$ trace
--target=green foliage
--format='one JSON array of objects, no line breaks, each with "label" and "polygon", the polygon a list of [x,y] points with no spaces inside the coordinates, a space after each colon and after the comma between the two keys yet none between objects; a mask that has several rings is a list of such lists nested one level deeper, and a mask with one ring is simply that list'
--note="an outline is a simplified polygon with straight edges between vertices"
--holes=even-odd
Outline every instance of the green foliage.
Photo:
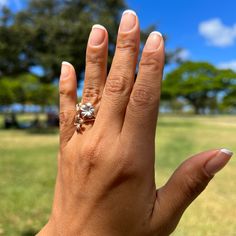
[{"label": "green foliage", "polygon": [[229,90],[227,94],[225,95],[227,96],[224,96],[222,104],[221,104],[223,109],[227,111],[236,110],[236,85],[231,85],[228,90]]},{"label": "green foliage", "polygon": [[15,23],[15,15],[6,7],[0,10],[0,80],[2,76],[14,76],[29,71],[30,66],[34,65],[34,61],[29,58],[31,55],[30,50],[31,34],[28,29],[22,26],[18,27]]},{"label": "green foliage", "polygon": [[13,82],[8,78],[4,77],[4,78],[0,80],[0,105],[8,105],[14,103],[16,100],[16,96],[15,91],[16,93],[18,85],[15,80]]},{"label": "green foliage", "polygon": [[236,73],[230,70],[221,70],[216,68],[212,65],[208,63],[204,62],[190,62],[190,61],[182,64],[175,70],[169,73],[166,77],[163,83],[163,93],[162,98],[165,100],[171,100],[179,98],[183,98],[189,102],[193,107],[196,113],[204,113],[207,108],[212,111],[216,111],[218,109],[219,95],[232,97],[231,95],[235,89],[230,89],[232,85],[236,80]]},{"label": "green foliage", "polygon": [[[0,29],[0,75],[13,75],[29,71],[32,66],[42,66],[44,74],[40,81],[47,82],[52,82],[60,74],[60,65],[63,60],[69,61],[76,66],[76,70],[78,74],[78,79],[82,79],[85,66],[85,57],[87,41],[92,25],[98,23],[103,24],[107,29],[109,33],[109,68],[110,66],[115,47],[116,37],[122,11],[127,7],[123,0],[106,0],[102,1],[94,0],[29,0],[26,8],[17,13],[12,13],[6,9],[4,16],[0,21],[1,28]],[[142,40],[146,40],[147,34],[155,27],[149,27],[142,32]]]},{"label": "green foliage", "polygon": [[57,87],[52,84],[45,84],[41,83],[39,78],[32,74],[26,73],[16,77],[15,78],[5,77],[0,80],[0,105],[8,105],[13,103],[30,104],[36,104],[44,106],[45,105],[52,105],[56,103],[57,99]]}]

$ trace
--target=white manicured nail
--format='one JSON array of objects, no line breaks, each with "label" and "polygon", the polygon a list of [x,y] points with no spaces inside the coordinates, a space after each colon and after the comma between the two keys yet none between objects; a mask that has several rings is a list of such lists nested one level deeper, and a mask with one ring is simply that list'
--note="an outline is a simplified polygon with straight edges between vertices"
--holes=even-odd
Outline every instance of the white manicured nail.
[{"label": "white manicured nail", "polygon": [[72,64],[66,61],[63,61],[62,64],[64,65],[68,65],[72,67],[73,67]]},{"label": "white manicured nail", "polygon": [[162,37],[161,33],[157,31],[152,31],[154,32],[151,32],[146,42],[144,49],[146,51],[150,51],[157,50],[159,48],[162,41],[163,40]]},{"label": "white manicured nail", "polygon": [[217,152],[215,156],[210,159],[206,164],[205,166],[205,170],[211,175],[213,175],[217,173],[219,171],[228,163],[231,158],[231,157],[233,154],[233,152],[232,152],[227,149],[220,149],[219,152]]},{"label": "white manicured nail", "polygon": [[137,16],[136,12],[132,10],[128,9],[129,10],[125,10],[122,15],[129,14],[133,14],[133,15]]},{"label": "white manicured nail", "polygon": [[93,30],[95,28],[105,30],[107,29],[103,26],[99,24],[94,24],[92,27]]},{"label": "white manicured nail", "polygon": [[94,24],[96,25],[93,25],[89,38],[89,44],[92,46],[100,46],[104,42],[106,34],[105,31],[106,31],[105,27],[99,24]]},{"label": "white manicured nail", "polygon": [[61,70],[61,74],[60,79],[66,79],[69,75],[71,71],[71,68],[73,68],[72,64],[68,63],[70,62],[63,61],[62,63]]},{"label": "white manicured nail", "polygon": [[233,152],[227,149],[224,148],[220,150],[222,152],[230,156],[230,158],[233,154]]},{"label": "white manicured nail", "polygon": [[161,33],[158,31],[154,31],[150,33],[152,34],[150,35],[154,34],[159,35],[161,37],[163,37]]}]

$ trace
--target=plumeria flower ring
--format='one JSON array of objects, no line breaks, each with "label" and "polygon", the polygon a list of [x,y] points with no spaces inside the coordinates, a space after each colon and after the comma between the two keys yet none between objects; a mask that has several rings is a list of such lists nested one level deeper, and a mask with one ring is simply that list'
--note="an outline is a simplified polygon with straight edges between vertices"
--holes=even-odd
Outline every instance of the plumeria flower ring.
[{"label": "plumeria flower ring", "polygon": [[82,104],[83,103],[76,104],[76,112],[75,121],[74,123],[76,127],[77,131],[77,132],[81,131],[82,125],[86,123],[89,123],[95,120],[95,110],[93,106],[90,102],[86,102],[88,103]]}]

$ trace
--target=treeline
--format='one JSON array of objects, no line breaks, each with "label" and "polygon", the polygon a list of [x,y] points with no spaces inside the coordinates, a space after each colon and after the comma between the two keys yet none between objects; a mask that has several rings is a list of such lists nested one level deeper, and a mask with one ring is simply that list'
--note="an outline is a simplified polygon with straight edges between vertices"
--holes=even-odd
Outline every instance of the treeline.
[{"label": "treeline", "polygon": [[[90,0],[75,0],[71,1],[65,0],[29,0],[26,8],[18,12],[14,13],[7,8],[3,8],[0,13],[0,76],[14,76],[26,72],[30,72],[35,68],[40,68],[41,72],[40,79],[41,82],[49,83],[58,78],[61,62],[65,60],[70,62],[75,65],[79,80],[83,78],[83,74],[85,65],[85,56],[87,41],[92,25],[99,23],[105,26],[109,33],[109,65],[110,65],[115,46],[117,32],[121,15],[126,6],[124,0],[106,0],[102,1]],[[145,30],[141,32],[142,43],[150,31],[154,29],[154,26],[150,26]]]},{"label": "treeline", "polygon": [[163,82],[162,98],[163,104],[166,104],[166,109],[170,109],[176,111],[193,110],[197,114],[202,114],[211,113],[215,114],[224,112],[225,113],[236,113],[236,73],[229,69],[219,69],[206,62],[189,62],[191,61],[180,64],[174,71],[167,74]]},{"label": "treeline", "polygon": [[[0,8],[0,105],[8,105],[13,103],[45,105],[56,104],[55,94],[57,93],[56,86],[60,72],[61,61],[70,61],[76,68],[78,82],[83,79],[85,64],[85,56],[87,41],[92,25],[98,23],[103,24],[107,29],[109,33],[109,49],[108,68],[110,66],[115,47],[116,37],[121,14],[127,7],[123,0],[106,0],[102,1],[86,0],[29,0],[26,7],[18,12],[13,12],[7,7]],[[148,33],[155,28],[152,26],[141,32],[141,43],[146,38]]]},{"label": "treeline", "polygon": [[0,104],[5,106],[13,104],[18,103],[23,105],[30,104],[40,105],[43,112],[44,107],[52,105],[57,105],[58,101],[58,89],[56,85],[52,83],[44,83],[40,82],[40,78],[32,74],[28,73],[22,74],[12,77],[3,76],[0,80]]},{"label": "treeline", "polygon": [[[109,33],[109,47],[108,70],[109,70],[114,52],[117,32],[122,11],[128,7],[123,0],[106,0],[102,1],[90,0],[29,0],[27,6],[22,10],[15,13],[5,7],[0,10],[0,105],[9,105],[13,103],[29,104],[35,104],[43,106],[50,105],[56,105],[58,101],[57,96],[57,83],[60,72],[61,61],[65,60],[71,62],[76,68],[78,81],[83,79],[85,64],[85,53],[88,36],[91,28],[93,24],[98,23],[103,24],[107,29]],[[166,63],[170,63],[174,60],[179,63],[178,68],[171,73],[167,74],[163,82],[163,86],[162,103],[166,110],[175,111],[183,111],[189,107],[197,113],[203,113],[234,112],[236,108],[236,90],[235,73],[230,70],[220,70],[207,63],[182,62],[178,56],[178,49],[171,53],[166,53]],[[141,45],[143,45],[150,31],[154,30],[155,26],[151,26],[141,32]]]}]

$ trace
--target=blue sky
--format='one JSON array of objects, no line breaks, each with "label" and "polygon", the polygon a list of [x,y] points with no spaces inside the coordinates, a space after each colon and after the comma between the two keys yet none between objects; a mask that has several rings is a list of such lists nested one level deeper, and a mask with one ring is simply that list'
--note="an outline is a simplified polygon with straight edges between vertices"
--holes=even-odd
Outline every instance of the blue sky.
[{"label": "blue sky", "polygon": [[[198,61],[208,61],[219,67],[229,67],[236,70],[236,0],[226,0],[222,1],[218,0],[171,0],[144,0],[126,0],[127,4],[129,8],[135,10],[138,15],[140,20],[141,28],[145,28],[151,24],[155,24],[158,30],[165,34],[168,38],[166,46],[167,50],[171,50],[177,48],[183,48],[184,50],[181,55],[183,58]],[[20,10],[25,4],[26,0],[0,0],[0,5],[5,4],[9,6],[15,11]]]},{"label": "blue sky", "polygon": [[139,1],[131,0],[127,1],[129,7],[137,12],[140,20],[141,28],[144,28],[151,24],[157,25],[157,29],[168,36],[167,49],[184,48],[185,50],[182,56],[185,58],[197,61],[208,61],[219,67],[230,67],[236,70],[236,1],[234,0],[181,0],[172,1],[168,0],[143,0]]}]

